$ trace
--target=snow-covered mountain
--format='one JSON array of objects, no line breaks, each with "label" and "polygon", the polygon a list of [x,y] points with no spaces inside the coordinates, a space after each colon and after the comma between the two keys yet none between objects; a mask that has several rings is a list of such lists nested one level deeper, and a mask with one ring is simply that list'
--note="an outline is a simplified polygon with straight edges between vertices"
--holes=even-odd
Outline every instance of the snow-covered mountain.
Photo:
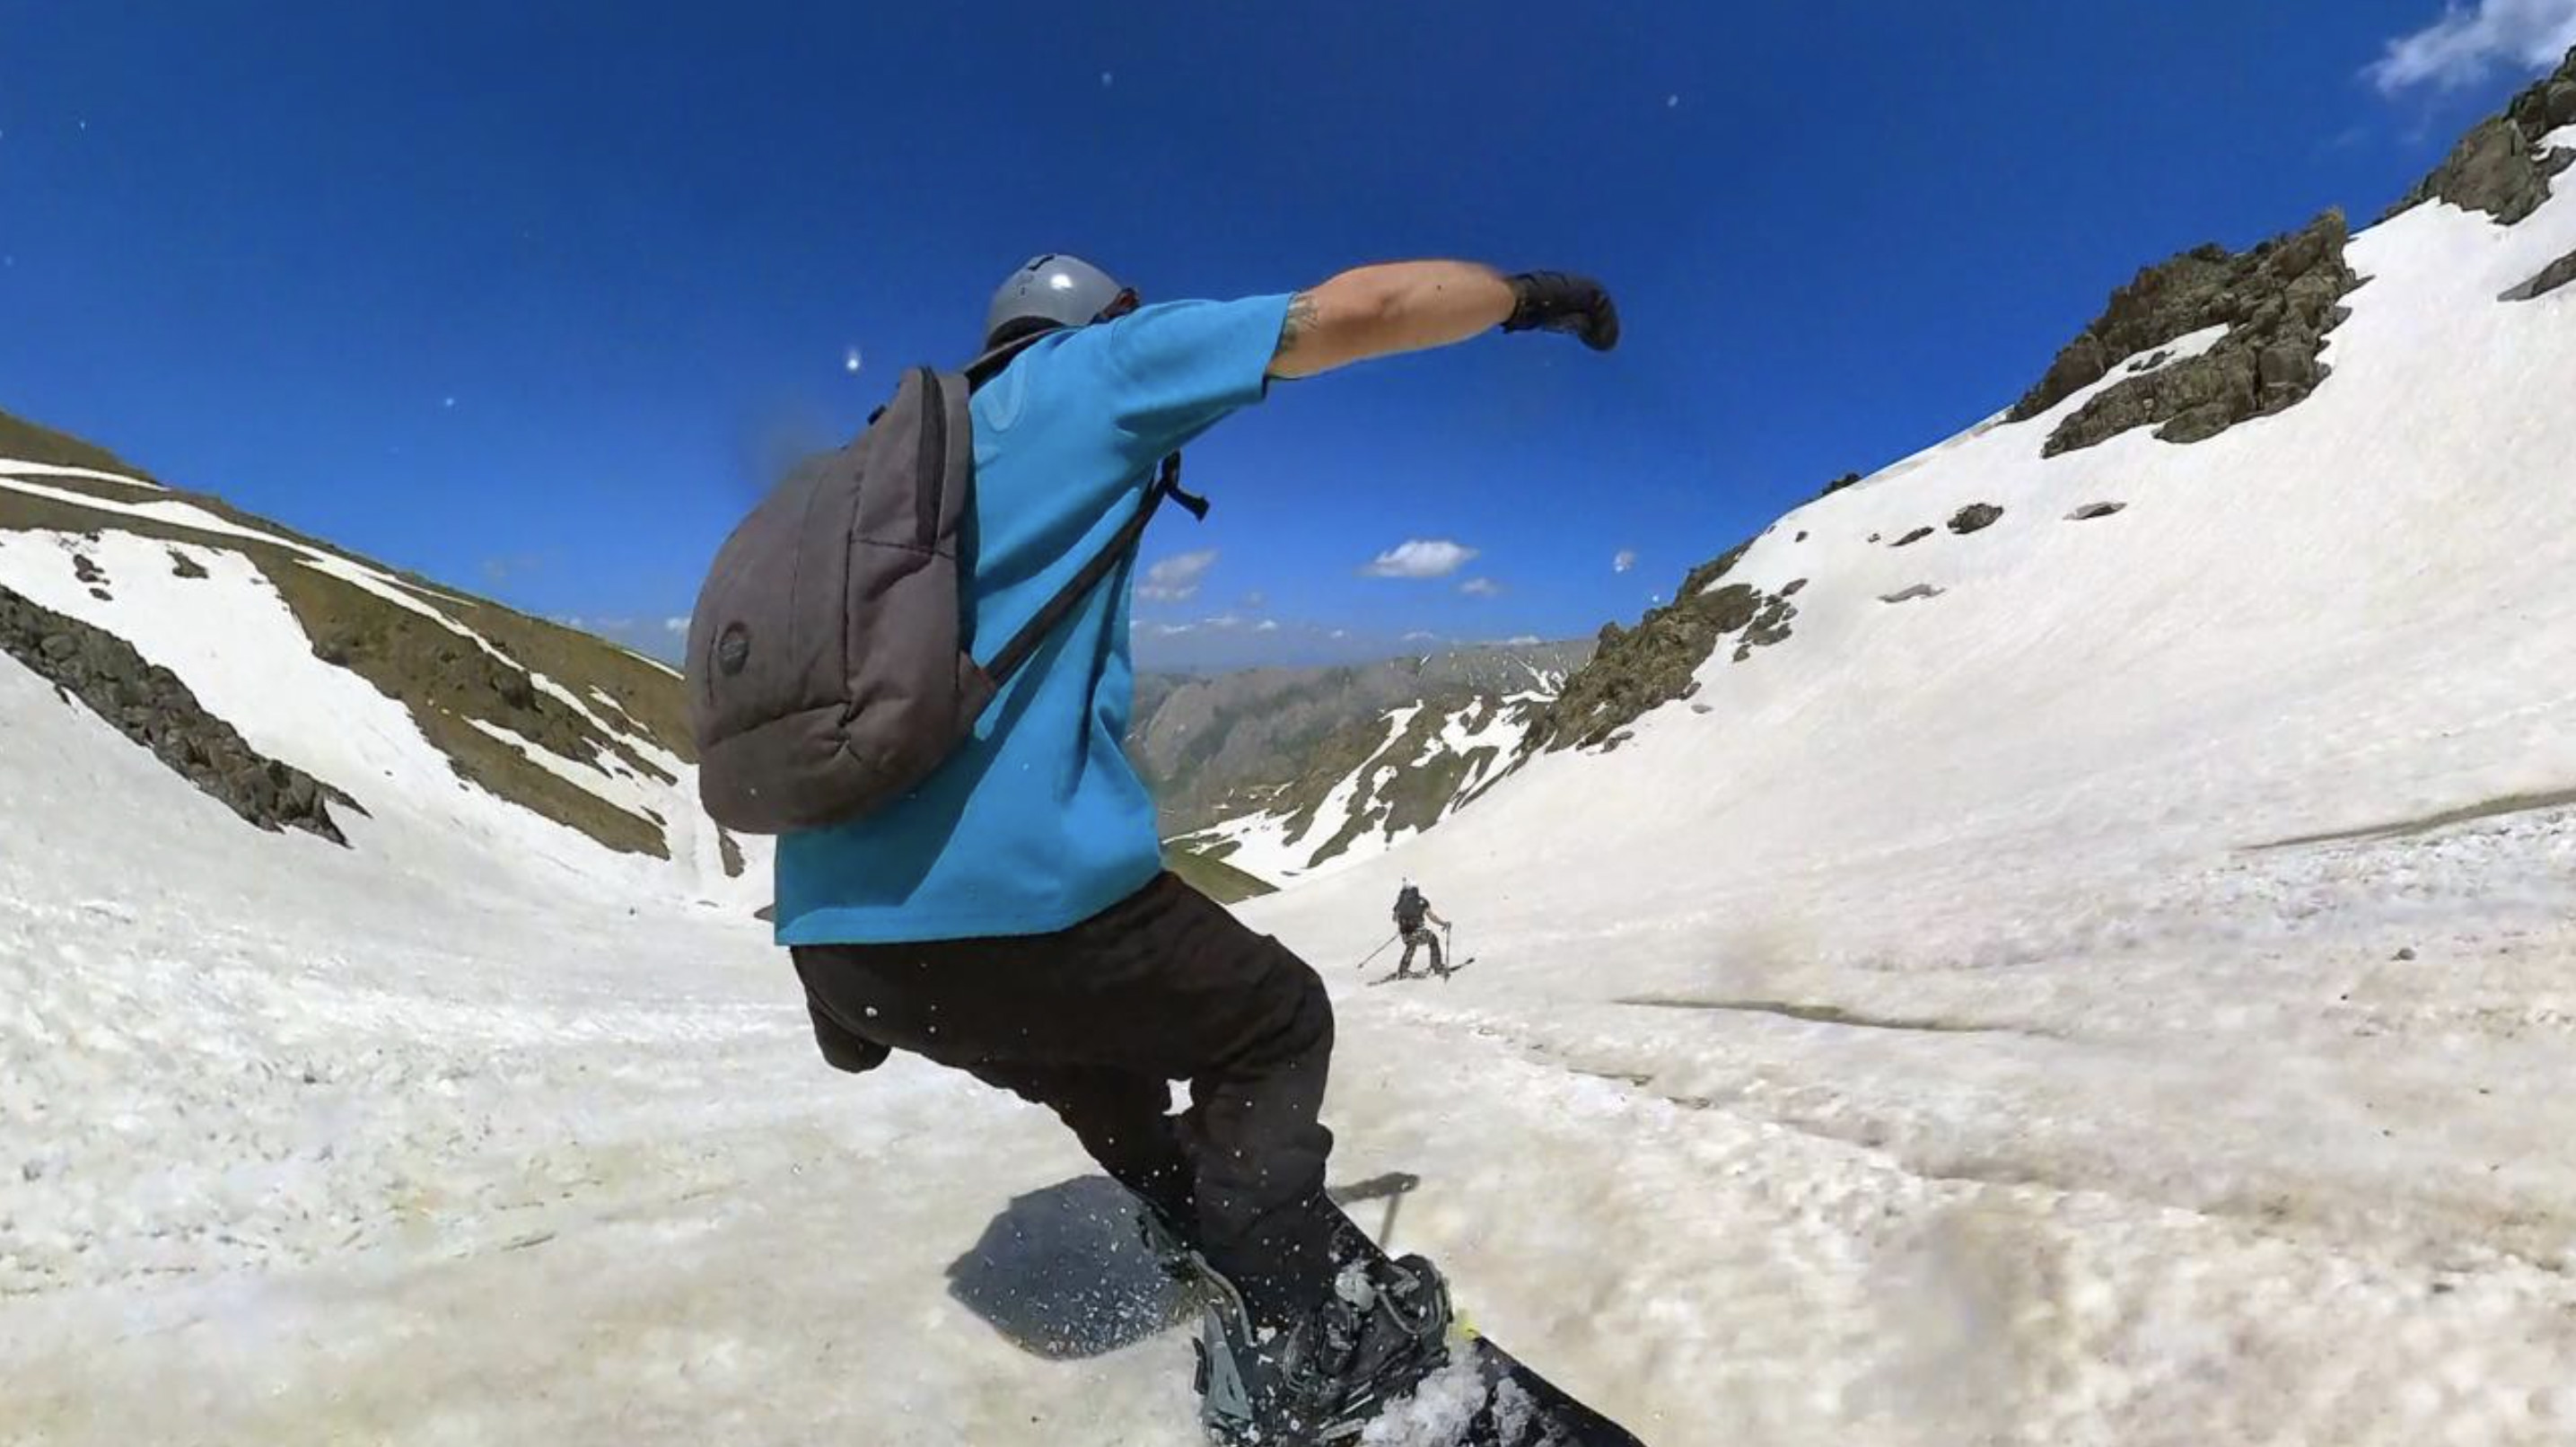
[{"label": "snow-covered mountain", "polygon": [[1273,884],[1310,877],[1371,859],[1454,816],[1504,772],[1563,683],[1563,675],[1531,670],[1516,689],[1503,692],[1442,692],[1391,708],[1334,732],[1304,752],[1297,774],[1279,783],[1242,785],[1232,791],[1216,822],[1170,841],[1170,848],[1222,863]]},{"label": "snow-covered mountain", "polygon": [[[1242,908],[1323,970],[1337,997],[1334,1180],[1401,1192],[1362,1220],[1441,1260],[1480,1325],[1655,1444],[2565,1443],[2576,1428],[2576,867],[2576,207],[2576,59],[2462,144],[2413,205],[2353,235],[2330,217],[2252,255],[2201,250],[2140,275],[2015,404],[1947,441],[1808,504],[1695,572],[1676,604],[1620,631],[1501,749],[1473,806],[1394,848]],[[97,459],[1,469],[0,572],[35,657],[0,667],[0,1439],[54,1442],[331,1441],[1193,1443],[1187,1350],[1070,1141],[1046,1115],[909,1059],[849,1082],[815,1060],[792,972],[732,903],[721,858],[605,759],[686,768],[606,662],[580,672],[496,611],[147,486]],[[589,754],[481,701],[453,706],[579,769],[593,799],[663,813],[663,852],[626,851],[472,776],[431,734],[442,695],[320,660],[329,619],[297,604],[308,574],[596,735]],[[1358,988],[1398,874],[1422,878],[1477,963],[1447,983]]]},{"label": "snow-covered mountain", "polygon": [[1158,796],[1173,859],[1228,867],[1231,898],[1367,858],[1452,816],[1503,771],[1542,709],[1593,651],[1588,641],[1494,645],[1399,658],[1361,667],[1251,670],[1193,678],[1149,678],[1143,682],[1129,751]]},{"label": "snow-covered mountain", "polygon": [[[1674,604],[1613,638],[1567,686],[1519,767],[1460,817],[1385,857],[1245,906],[1247,916],[1324,962],[1358,961],[1379,941],[1398,874],[1424,881],[1480,962],[1452,984],[1360,996],[1464,1087],[1435,1087],[1400,1067],[1369,1079],[1365,1163],[1445,1163],[1447,1221],[1424,1230],[1470,1281],[1538,1272],[1507,1327],[1666,1442],[2567,1442],[2576,1431],[2576,1096],[2576,476],[2576,58],[2464,142],[2410,205],[2353,236],[2332,216],[2243,257],[2207,248],[2140,274],[2017,405],[1796,510],[1697,572]],[[1460,1160],[1442,1142],[1477,1131],[1494,1155]]]},{"label": "snow-covered mountain", "polygon": [[238,511],[214,497],[171,491],[94,447],[11,418],[0,458],[0,650],[157,756],[250,826],[297,829],[357,851],[466,857],[473,872],[525,871],[534,859],[608,889],[672,889],[728,906],[767,895],[753,858],[761,848],[721,832],[699,811],[677,677],[667,667],[591,637],[386,568]]},{"label": "snow-covered mountain", "polygon": [[1421,704],[1459,712],[1483,701],[1553,694],[1565,676],[1591,656],[1590,640],[1497,643],[1404,655],[1366,664],[1300,668],[1265,667],[1204,674],[1147,674],[1140,676],[1128,752],[1155,792],[1168,834],[1185,834],[1245,812],[1246,800],[1265,796],[1315,770],[1320,752],[1351,747],[1347,736],[1356,726],[1377,724],[1398,707]]}]

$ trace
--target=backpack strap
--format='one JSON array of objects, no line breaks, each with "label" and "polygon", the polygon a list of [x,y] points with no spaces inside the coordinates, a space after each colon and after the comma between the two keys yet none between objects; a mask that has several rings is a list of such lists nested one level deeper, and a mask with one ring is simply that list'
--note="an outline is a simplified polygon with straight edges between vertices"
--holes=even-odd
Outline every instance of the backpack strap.
[{"label": "backpack strap", "polygon": [[1209,508],[1207,500],[1180,487],[1180,453],[1168,456],[1138,509],[1094,556],[1022,627],[984,667],[997,693],[1061,622],[1137,547],[1150,521],[1166,496],[1202,520]]},{"label": "backpack strap", "polygon": [[1037,342],[1066,329],[1059,325],[1044,328],[1012,339],[989,349],[960,368],[971,390],[980,387],[997,375],[1022,353]]}]

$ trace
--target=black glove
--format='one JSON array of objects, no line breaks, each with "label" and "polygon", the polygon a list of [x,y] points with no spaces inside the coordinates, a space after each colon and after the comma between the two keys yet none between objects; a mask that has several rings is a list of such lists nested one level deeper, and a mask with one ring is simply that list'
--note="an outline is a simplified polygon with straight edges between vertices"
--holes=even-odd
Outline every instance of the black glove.
[{"label": "black glove", "polygon": [[1590,349],[1606,352],[1616,346],[1621,331],[1615,305],[1604,287],[1590,278],[1559,272],[1526,272],[1507,278],[1517,302],[1512,315],[1501,324],[1504,331],[1541,329],[1576,336]]}]

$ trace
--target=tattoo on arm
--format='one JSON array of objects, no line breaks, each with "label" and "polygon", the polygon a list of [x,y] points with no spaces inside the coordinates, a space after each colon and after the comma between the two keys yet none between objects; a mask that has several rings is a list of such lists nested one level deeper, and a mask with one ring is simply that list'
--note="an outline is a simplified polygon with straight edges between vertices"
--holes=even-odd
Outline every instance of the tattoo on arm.
[{"label": "tattoo on arm", "polygon": [[1313,327],[1318,317],[1318,308],[1310,292],[1298,292],[1289,302],[1282,325],[1277,348],[1279,354],[1291,352]]}]

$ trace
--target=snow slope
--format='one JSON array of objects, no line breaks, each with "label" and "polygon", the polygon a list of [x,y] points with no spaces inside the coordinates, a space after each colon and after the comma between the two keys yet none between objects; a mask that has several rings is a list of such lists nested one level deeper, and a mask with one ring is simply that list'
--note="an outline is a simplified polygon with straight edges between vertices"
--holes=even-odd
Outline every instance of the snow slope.
[{"label": "snow slope", "polygon": [[[1562,676],[1532,671],[1532,689],[1453,702],[1408,704],[1389,710],[1378,720],[1384,739],[1364,760],[1330,783],[1312,809],[1289,797],[1172,841],[1177,846],[1198,850],[1266,881],[1283,882],[1320,877],[1380,857],[1399,844],[1453,817],[1506,771],[1528,731],[1534,709],[1553,696]],[[1438,797],[1426,809],[1399,811],[1397,790],[1421,780],[1435,780]]]},{"label": "snow slope", "polygon": [[[1546,754],[1404,847],[1245,910],[1312,958],[1340,994],[1336,1179],[1410,1172],[1393,1239],[1441,1258],[1484,1327],[1661,1447],[1750,1444],[2562,1443],[2576,1438],[2576,793],[2576,294],[2502,305],[2496,293],[2576,246],[2576,202],[2564,193],[2517,228],[2425,207],[2364,234],[2332,379],[2297,408],[2185,448],[2134,435],[2041,462],[2050,417],[1980,428],[1784,519],[1733,575],[1771,590],[1806,577],[1793,637],[1735,664],[1721,648],[1693,700],[1651,713],[1616,752]],[[42,1442],[768,1442],[1181,1445],[1193,1441],[1182,1338],[1100,1304],[1132,1277],[1070,1145],[1040,1113],[908,1061],[850,1081],[813,1058],[789,970],[751,923],[658,876],[561,852],[502,816],[402,783],[353,849],[255,832],[14,665],[0,674],[0,1440]],[[253,739],[328,777],[411,767],[402,731],[355,697],[305,700],[354,721],[327,741],[246,695],[290,645],[244,603],[240,641],[157,616],[114,558],[117,627],[163,651]],[[1447,984],[1357,990],[1398,872],[1425,880],[1479,963]],[[1966,538],[1937,527],[1975,501],[2005,516]]]},{"label": "snow slope", "polygon": [[[0,459],[0,490],[74,506],[99,525],[86,532],[0,529],[0,582],[45,608],[102,628],[178,675],[210,711],[233,725],[252,747],[344,790],[367,811],[344,822],[357,846],[453,878],[520,879],[533,862],[569,881],[622,894],[680,886],[706,899],[748,909],[766,900],[766,882],[750,869],[729,876],[715,835],[695,803],[693,770],[603,697],[588,701],[512,656],[437,604],[428,590],[350,559],[176,499],[130,502],[55,485],[67,469]],[[220,545],[235,537],[277,548],[315,571],[452,633],[666,777],[647,776],[613,751],[594,760],[566,758],[481,719],[466,720],[552,773],[617,808],[660,823],[670,859],[615,854],[563,824],[459,778],[451,758],[424,736],[412,710],[351,671],[326,664],[270,577],[248,556]],[[116,530],[124,516],[180,525],[202,541],[179,541]],[[95,589],[80,576],[76,557],[104,575],[107,586]],[[178,577],[172,565],[183,557],[204,571],[203,577]],[[79,475],[136,488],[152,485],[79,469]]]}]

